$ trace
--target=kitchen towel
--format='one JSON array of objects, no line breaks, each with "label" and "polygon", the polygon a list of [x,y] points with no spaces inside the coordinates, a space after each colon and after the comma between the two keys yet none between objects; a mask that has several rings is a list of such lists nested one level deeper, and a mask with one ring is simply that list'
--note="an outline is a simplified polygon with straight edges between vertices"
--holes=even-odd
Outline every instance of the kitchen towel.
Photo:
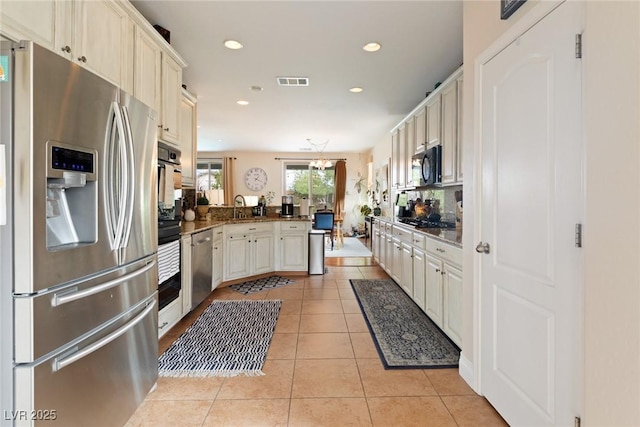
[{"label": "kitchen towel", "polygon": [[173,179],[174,173],[174,166],[165,163],[165,167],[161,171],[161,178],[160,180],[161,184],[160,188],[164,191],[160,192],[161,200],[166,207],[173,206],[175,202],[174,199],[174,183]]}]

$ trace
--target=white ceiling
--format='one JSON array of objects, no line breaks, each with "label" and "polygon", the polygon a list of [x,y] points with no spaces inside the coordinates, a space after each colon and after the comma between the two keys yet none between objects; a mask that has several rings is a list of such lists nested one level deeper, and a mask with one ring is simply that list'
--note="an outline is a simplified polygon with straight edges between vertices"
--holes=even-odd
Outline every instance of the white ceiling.
[{"label": "white ceiling", "polygon": [[[189,65],[183,71],[183,82],[198,98],[198,151],[255,151],[292,152],[310,148],[307,138],[317,142],[329,140],[326,152],[362,152],[372,147],[424,98],[426,93],[462,64],[462,1],[197,1],[133,0],[133,4],[151,23],[160,25],[171,32],[171,44]],[[275,76],[302,76],[310,78],[309,87],[278,87]],[[237,39],[245,48],[235,51],[222,47],[225,39]],[[383,48],[375,53],[366,53],[361,46],[370,41],[378,41]],[[355,85],[365,90],[357,95],[348,91]],[[248,106],[236,105],[239,99],[250,101]],[[261,92],[250,90],[255,85],[263,87]]]}]

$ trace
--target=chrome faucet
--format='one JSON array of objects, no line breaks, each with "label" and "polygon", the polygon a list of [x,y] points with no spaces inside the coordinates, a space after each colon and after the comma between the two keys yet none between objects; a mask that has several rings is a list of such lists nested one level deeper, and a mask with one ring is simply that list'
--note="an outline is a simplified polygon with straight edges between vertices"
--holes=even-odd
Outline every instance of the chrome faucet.
[{"label": "chrome faucet", "polygon": [[240,217],[238,216],[237,215],[237,210],[238,198],[240,199],[241,205],[242,207],[246,207],[246,203],[245,198],[241,195],[239,194],[234,197],[234,204],[233,209],[234,207],[233,214],[233,218],[236,219]]}]

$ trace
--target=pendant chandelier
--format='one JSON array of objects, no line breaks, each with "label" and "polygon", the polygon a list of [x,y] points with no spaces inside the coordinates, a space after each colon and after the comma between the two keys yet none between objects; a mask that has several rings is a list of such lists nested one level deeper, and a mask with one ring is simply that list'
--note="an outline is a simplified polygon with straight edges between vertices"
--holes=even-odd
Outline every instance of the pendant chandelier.
[{"label": "pendant chandelier", "polygon": [[324,150],[328,144],[329,140],[327,140],[322,143],[312,143],[311,139],[307,139],[308,143],[315,149],[318,154],[318,158],[311,161],[310,164],[311,167],[316,168],[323,170],[332,166],[332,162],[324,157],[323,154]]}]

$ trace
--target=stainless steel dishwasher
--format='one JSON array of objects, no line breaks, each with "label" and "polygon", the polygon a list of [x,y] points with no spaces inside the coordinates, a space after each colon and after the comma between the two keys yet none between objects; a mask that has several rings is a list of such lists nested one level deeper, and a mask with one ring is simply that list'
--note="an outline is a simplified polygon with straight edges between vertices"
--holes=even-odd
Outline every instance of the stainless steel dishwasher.
[{"label": "stainless steel dishwasher", "polygon": [[213,229],[192,234],[192,286],[191,311],[202,302],[212,291],[213,248]]}]

